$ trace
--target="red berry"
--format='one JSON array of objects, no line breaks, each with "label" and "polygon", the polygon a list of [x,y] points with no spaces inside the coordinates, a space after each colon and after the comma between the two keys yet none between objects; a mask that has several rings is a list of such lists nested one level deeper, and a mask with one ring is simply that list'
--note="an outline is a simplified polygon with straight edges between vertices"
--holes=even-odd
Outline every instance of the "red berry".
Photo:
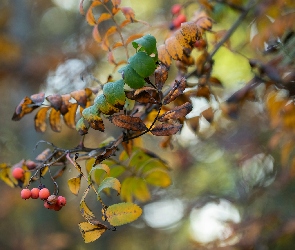
[{"label": "red berry", "polygon": [[29,189],[25,188],[26,189],[22,189],[21,192],[21,198],[27,200],[25,199],[29,199],[31,196],[31,191]]},{"label": "red berry", "polygon": [[174,4],[171,8],[171,13],[174,15],[178,15],[182,9],[182,5],[180,4]]},{"label": "red berry", "polygon": [[54,209],[54,207],[55,205],[50,204],[46,201],[44,201],[44,207],[48,209]]},{"label": "red berry", "polygon": [[44,188],[40,190],[39,193],[39,198],[43,200],[46,200],[50,195],[50,193],[48,189],[46,188]]},{"label": "red berry", "polygon": [[61,207],[66,205],[66,198],[62,196],[58,196],[57,200],[57,204]]},{"label": "red berry", "polygon": [[12,176],[16,179],[20,180],[21,179],[24,177],[24,170],[22,168],[18,167],[16,168],[14,168],[12,172]]},{"label": "red berry", "polygon": [[53,205],[53,209],[56,211],[57,211],[61,210],[62,206],[60,206],[56,203],[57,204]]},{"label": "red berry", "polygon": [[34,199],[38,199],[39,197],[39,191],[41,191],[37,188],[32,188],[31,191],[31,198]]},{"label": "red berry", "polygon": [[57,202],[57,196],[55,195],[51,195],[47,198],[47,202],[52,205],[55,205]]},{"label": "red berry", "polygon": [[183,14],[181,14],[175,18],[172,22],[172,24],[174,27],[174,29],[179,28],[180,28],[181,24],[181,23],[186,22],[186,16]]}]

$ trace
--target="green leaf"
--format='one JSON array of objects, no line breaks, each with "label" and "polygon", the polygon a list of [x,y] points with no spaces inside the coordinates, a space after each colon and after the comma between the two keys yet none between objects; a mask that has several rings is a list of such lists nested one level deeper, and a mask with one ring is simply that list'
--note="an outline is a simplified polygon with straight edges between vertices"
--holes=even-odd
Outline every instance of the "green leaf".
[{"label": "green leaf", "polygon": [[129,202],[132,202],[133,194],[133,188],[132,186],[133,182],[133,178],[135,177],[127,177],[127,179],[126,177],[122,183],[121,189],[121,193],[120,195],[122,200]]},{"label": "green leaf", "polygon": [[140,38],[133,41],[132,44],[135,49],[136,49],[140,46],[142,46],[148,55],[151,55],[152,53],[157,54],[156,43],[156,38],[148,34]]},{"label": "green leaf", "polygon": [[138,205],[131,203],[119,203],[110,206],[107,208],[106,213],[107,219],[109,223],[113,226],[118,226],[132,222],[136,220],[142,214],[142,210]]},{"label": "green leaf", "polygon": [[168,173],[167,172],[160,169],[156,170],[153,170],[147,173],[144,178],[146,181],[148,183],[155,186],[162,187],[164,188],[169,186],[170,184],[171,186],[171,179]]},{"label": "green leaf", "polygon": [[90,127],[96,130],[98,130],[102,132],[104,132],[105,127],[102,119],[99,115],[99,112],[96,106],[91,106],[83,110],[82,115],[85,120],[89,123]]},{"label": "green leaf", "polygon": [[99,186],[97,192],[98,190],[98,193],[102,191],[103,189],[107,188],[111,188],[117,191],[119,196],[121,189],[121,184],[119,180],[113,177],[109,177],[105,178]]},{"label": "green leaf", "polygon": [[117,165],[113,167],[112,167],[110,171],[110,176],[114,177],[118,177],[124,173],[126,169],[125,168],[125,167],[121,165]]},{"label": "green leaf", "polygon": [[80,135],[84,135],[88,133],[89,125],[87,121],[82,117],[81,117],[76,124],[76,130],[78,131]]},{"label": "green leaf", "polygon": [[95,166],[91,168],[91,169],[88,176],[88,181],[90,184],[91,180],[91,175],[93,172],[94,170],[96,173],[96,170],[103,170],[107,175],[108,177],[110,173],[110,169],[108,165],[104,164],[99,164]]},{"label": "green leaf", "polygon": [[135,70],[138,75],[144,78],[149,76],[155,71],[156,65],[153,59],[144,52],[138,52],[133,56],[129,58],[128,62],[131,67]]},{"label": "green leaf", "polygon": [[125,102],[124,82],[122,79],[114,82],[109,82],[103,86],[103,93],[106,99],[106,101],[115,107],[122,109],[125,103]]},{"label": "green leaf", "polygon": [[109,115],[119,112],[120,110],[107,101],[104,95],[100,94],[102,95],[97,96],[94,101],[94,106],[98,109],[104,114]]},{"label": "green leaf", "polygon": [[124,82],[132,88],[137,89],[143,87],[145,84],[145,80],[138,74],[136,72],[130,65],[127,65],[119,70],[120,73],[123,73],[123,76]]}]

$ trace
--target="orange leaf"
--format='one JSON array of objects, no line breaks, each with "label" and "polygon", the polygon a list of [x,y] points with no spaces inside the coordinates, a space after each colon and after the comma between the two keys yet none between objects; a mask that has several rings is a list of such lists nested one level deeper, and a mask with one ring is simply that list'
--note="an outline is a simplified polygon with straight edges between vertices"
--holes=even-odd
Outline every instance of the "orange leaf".
[{"label": "orange leaf", "polygon": [[142,34],[134,34],[130,36],[126,41],[126,45],[135,40],[136,39],[140,38],[144,35]]},{"label": "orange leaf", "polygon": [[96,25],[93,27],[92,36],[97,43],[100,43],[102,40],[98,29],[98,25]]},{"label": "orange leaf", "polygon": [[62,117],[64,117],[64,121],[65,123],[69,128],[73,128],[74,129],[76,125],[75,121],[76,115],[76,113],[78,105],[77,103],[71,103],[68,107],[68,112]]},{"label": "orange leaf", "polygon": [[60,132],[61,130],[61,120],[60,113],[59,109],[58,111],[54,109],[51,109],[50,116],[49,114],[49,119],[50,125],[52,130],[56,132]]},{"label": "orange leaf", "polygon": [[35,130],[38,132],[45,132],[46,128],[46,124],[47,112],[50,108],[51,107],[43,107],[45,108],[41,108],[37,113],[34,119],[35,125]]},{"label": "orange leaf", "polygon": [[111,18],[113,16],[111,14],[107,13],[102,13],[98,19],[96,23],[97,23],[97,25],[102,22]]},{"label": "orange leaf", "polygon": [[171,64],[171,57],[169,53],[167,51],[164,44],[163,44],[158,47],[158,55],[159,61],[160,61],[164,64],[168,66],[172,65]]},{"label": "orange leaf", "polygon": [[86,14],[86,21],[90,24],[88,25],[92,25],[92,26],[96,24],[96,22],[95,18],[93,14],[93,8],[102,4],[100,1],[93,1]]},{"label": "orange leaf", "polygon": [[66,94],[61,96],[62,98],[62,104],[60,108],[61,114],[64,115],[68,112],[68,108],[71,103],[68,101],[71,99],[71,95],[70,94]]},{"label": "orange leaf", "polygon": [[196,40],[200,38],[200,29],[199,31],[198,27],[195,22],[186,22],[181,24],[181,32],[183,36],[188,42],[188,43],[192,44],[192,43],[196,42]]},{"label": "orange leaf", "polygon": [[70,93],[72,97],[76,100],[78,104],[84,108],[86,107],[87,101],[86,91],[84,89],[80,90],[74,91]]},{"label": "orange leaf", "polygon": [[185,38],[181,32],[180,28],[179,30],[177,30],[174,34],[175,37],[178,42],[183,48],[183,49],[187,48],[191,49],[193,47],[189,44],[191,43]]},{"label": "orange leaf", "polygon": [[121,0],[111,0],[114,7],[118,7],[121,3]]},{"label": "orange leaf", "polygon": [[170,56],[175,60],[181,60],[183,56],[183,49],[179,42],[178,41],[175,36],[173,36],[169,38],[165,41],[165,47]]},{"label": "orange leaf", "polygon": [[120,25],[120,28],[122,28],[129,24],[130,23],[132,22],[128,19],[124,20]]},{"label": "orange leaf", "polygon": [[102,45],[101,46],[102,49],[106,51],[109,51],[110,50],[110,46],[108,38],[117,31],[117,27],[115,26],[111,26],[107,31],[104,36]]},{"label": "orange leaf", "polygon": [[120,47],[124,46],[123,45],[123,43],[121,42],[117,42],[113,45],[113,49]]},{"label": "orange leaf", "polygon": [[39,106],[33,106],[33,102],[29,97],[25,97],[19,104],[16,108],[12,118],[12,120],[17,121],[21,119],[25,114],[31,113],[34,109],[38,107]]}]

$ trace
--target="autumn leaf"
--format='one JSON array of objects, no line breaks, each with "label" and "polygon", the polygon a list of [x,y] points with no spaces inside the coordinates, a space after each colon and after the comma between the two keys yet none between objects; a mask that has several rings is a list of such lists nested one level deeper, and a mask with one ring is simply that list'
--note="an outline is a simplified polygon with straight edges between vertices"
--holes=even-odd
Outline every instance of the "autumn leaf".
[{"label": "autumn leaf", "polygon": [[101,43],[102,41],[102,39],[98,29],[98,25],[95,25],[93,28],[92,32],[92,36],[97,43]]},{"label": "autumn leaf", "polygon": [[175,36],[173,36],[169,38],[165,41],[165,47],[167,51],[172,58],[172,59],[177,60],[181,60],[183,56],[183,49],[179,42],[178,41]]},{"label": "autumn leaf", "polygon": [[87,120],[87,121],[92,129],[98,130],[102,132],[104,132],[105,127],[102,119],[99,115],[99,113],[96,107],[97,106],[91,106],[83,110],[82,115],[85,120]]},{"label": "autumn leaf", "polygon": [[160,187],[165,188],[171,185],[171,179],[168,173],[165,171],[161,169],[155,169],[157,170],[152,170],[146,173],[144,176],[145,181],[149,184]]},{"label": "autumn leaf", "polygon": [[147,128],[143,122],[139,117],[134,117],[126,115],[114,115],[109,117],[109,120],[115,125],[122,128],[135,131],[142,131],[147,130]]},{"label": "autumn leaf", "polygon": [[102,224],[95,225],[91,224],[88,222],[82,222],[78,224],[79,226],[79,228],[85,243],[89,243],[94,241],[98,239],[108,228]]},{"label": "autumn leaf", "polygon": [[129,7],[121,7],[121,10],[126,19],[131,21],[132,22],[133,22],[135,18],[135,14],[133,9]]},{"label": "autumn leaf", "polygon": [[117,108],[122,109],[125,103],[125,102],[124,82],[122,79],[114,82],[109,82],[103,86],[103,93],[105,97],[106,101],[112,105]]},{"label": "autumn leaf", "polygon": [[29,97],[25,97],[19,104],[16,108],[12,118],[13,121],[17,121],[19,120],[25,115],[32,112],[35,109],[39,107],[39,105],[36,105]]},{"label": "autumn leaf", "polygon": [[76,126],[75,117],[76,119],[76,113],[78,106],[78,104],[76,103],[70,103],[70,105],[68,107],[68,112],[63,116],[65,124],[70,128],[74,129]]},{"label": "autumn leaf", "polygon": [[164,122],[170,120],[174,120],[185,117],[190,111],[191,113],[192,107],[191,103],[187,102],[180,106],[178,106],[160,116],[158,119],[159,121]]},{"label": "autumn leaf", "polygon": [[183,78],[179,81],[176,80],[172,88],[169,92],[165,97],[163,100],[163,104],[167,104],[171,102],[176,99],[179,95],[183,94],[184,89],[185,91],[186,85],[186,80],[187,79]]},{"label": "autumn leaf", "polygon": [[158,51],[158,57],[160,62],[161,62],[169,67],[171,64],[171,59],[172,59],[170,55],[166,49],[165,46],[165,44],[160,45],[157,49]]},{"label": "autumn leaf", "polygon": [[52,108],[49,115],[49,122],[52,130],[56,132],[60,132],[61,130],[62,125],[61,124],[61,115],[60,111],[53,108]]},{"label": "autumn leaf", "polygon": [[120,203],[109,206],[106,211],[106,216],[109,223],[113,226],[118,226],[132,222],[136,220],[142,213],[142,209],[138,206],[135,204],[129,202],[127,203]]},{"label": "autumn leaf", "polygon": [[62,96],[60,94],[56,94],[54,95],[50,95],[46,97],[46,100],[50,102],[51,106],[56,110],[58,110],[56,111],[60,110],[62,103]]},{"label": "autumn leaf", "polygon": [[157,125],[152,128],[150,132],[154,135],[159,136],[167,136],[175,134],[182,128],[182,125],[180,124],[169,124],[164,123]]},{"label": "autumn leaf", "polygon": [[148,103],[157,104],[161,101],[160,100],[159,94],[157,90],[151,87],[144,87],[133,91],[126,91],[126,95],[128,99],[134,100],[140,103]]},{"label": "autumn leaf", "polygon": [[47,111],[51,108],[49,107],[44,107],[40,109],[36,114],[34,120],[35,126],[35,130],[38,132],[45,132],[47,125],[46,126]]},{"label": "autumn leaf", "polygon": [[214,113],[212,107],[210,107],[205,110],[201,112],[202,116],[210,123],[212,122],[214,117]]},{"label": "autumn leaf", "polygon": [[80,191],[81,180],[81,176],[77,176],[79,177],[75,177],[68,180],[68,186],[70,190],[73,194],[78,195],[79,189]]},{"label": "autumn leaf", "polygon": [[81,117],[76,124],[76,129],[80,135],[84,135],[88,133],[88,130],[90,126],[89,125],[87,121],[82,117]]},{"label": "autumn leaf", "polygon": [[163,86],[167,80],[168,78],[168,69],[164,64],[160,64],[155,71],[155,84],[158,90],[162,90]]},{"label": "autumn leaf", "polygon": [[83,90],[77,90],[70,93],[71,97],[73,97],[81,107],[85,108],[87,103],[87,97],[86,90],[82,89]]},{"label": "autumn leaf", "polygon": [[120,110],[108,102],[107,101],[105,95],[101,94],[95,98],[93,106],[94,106],[94,109],[96,109],[103,113],[103,114],[110,115],[111,115],[120,111]]},{"label": "autumn leaf", "polygon": [[113,177],[108,177],[104,179],[99,186],[97,192],[100,193],[103,189],[110,188],[111,188],[117,191],[118,195],[120,194],[121,188],[121,184],[119,180]]},{"label": "autumn leaf", "polygon": [[102,13],[99,17],[96,22],[97,25],[104,21],[105,21],[111,18],[113,16],[111,14],[107,13]]}]

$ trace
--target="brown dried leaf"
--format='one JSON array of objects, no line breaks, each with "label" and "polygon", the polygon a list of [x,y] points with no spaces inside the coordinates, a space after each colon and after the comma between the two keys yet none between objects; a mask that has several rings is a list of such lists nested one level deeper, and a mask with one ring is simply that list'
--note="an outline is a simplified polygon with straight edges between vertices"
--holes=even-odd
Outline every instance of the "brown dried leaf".
[{"label": "brown dried leaf", "polygon": [[107,13],[102,13],[99,18],[98,18],[96,23],[97,25],[104,21],[105,21],[111,18],[113,16],[111,14]]},{"label": "brown dried leaf", "polygon": [[85,89],[80,90],[74,91],[70,93],[71,97],[73,97],[81,107],[85,108],[87,103],[87,94]]},{"label": "brown dried leaf", "polygon": [[169,67],[171,64],[171,57],[169,53],[167,51],[165,47],[165,44],[160,45],[157,49],[158,51],[158,57],[160,62],[161,62]]},{"label": "brown dried leaf", "polygon": [[109,120],[115,125],[122,128],[135,131],[143,131],[147,130],[147,127],[139,117],[134,117],[126,115],[115,115],[109,117]]},{"label": "brown dried leaf", "polygon": [[165,105],[171,102],[177,98],[178,96],[182,94],[186,87],[186,80],[187,79],[183,78],[179,81],[175,80],[175,82],[172,88],[164,99],[163,102],[164,106]]},{"label": "brown dried leaf", "polygon": [[50,95],[46,97],[46,100],[50,102],[51,106],[56,110],[60,110],[62,103],[62,96],[58,94],[54,94],[56,95]]},{"label": "brown dried leaf", "polygon": [[71,99],[71,95],[70,94],[66,94],[61,96],[62,98],[62,104],[60,108],[60,111],[62,115],[64,115],[68,112],[69,108],[69,106],[72,104],[68,101]]},{"label": "brown dried leaf", "polygon": [[65,124],[70,128],[71,128],[75,129],[76,125],[75,119],[76,117],[76,113],[78,106],[78,104],[76,103],[70,103],[70,105],[68,107],[68,112],[63,116]]},{"label": "brown dried leaf", "polygon": [[160,64],[155,71],[155,84],[158,90],[160,90],[164,87],[163,86],[168,78],[168,69],[164,64]]},{"label": "brown dried leaf", "polygon": [[35,105],[40,106],[42,105],[45,99],[45,93],[39,93],[37,94],[31,95],[30,98],[33,102]]},{"label": "brown dried leaf", "polygon": [[211,30],[212,29],[212,25],[213,23],[212,19],[207,16],[203,16],[199,18],[196,22],[196,24],[200,29],[202,33],[205,31]]},{"label": "brown dried leaf", "polygon": [[214,113],[212,107],[209,107],[209,108],[201,112],[202,116],[210,123],[212,122],[214,117]]},{"label": "brown dried leaf", "polygon": [[48,149],[46,149],[42,152],[36,157],[36,161],[45,161],[49,155],[49,154],[51,151],[51,150],[47,148]]},{"label": "brown dried leaf", "polygon": [[47,111],[51,108],[49,107],[43,107],[45,108],[41,108],[37,113],[34,119],[35,126],[35,130],[38,132],[45,132],[47,125],[46,126]]},{"label": "brown dried leaf", "polygon": [[171,124],[164,123],[154,126],[152,130],[151,131],[152,134],[158,136],[169,136],[177,133],[182,127],[182,125],[180,124]]},{"label": "brown dried leaf", "polygon": [[178,41],[175,36],[173,36],[169,38],[165,41],[165,47],[170,56],[175,60],[181,60],[183,56],[183,48]]},{"label": "brown dried leaf", "polygon": [[174,120],[185,117],[190,111],[191,113],[192,108],[192,104],[188,102],[187,102],[180,106],[178,106],[160,116],[158,119],[159,121],[164,122],[170,120]]},{"label": "brown dried leaf", "polygon": [[101,43],[102,42],[102,38],[101,37],[98,29],[98,25],[96,25],[93,27],[92,36],[97,43]]},{"label": "brown dried leaf", "polygon": [[140,103],[149,103],[158,104],[160,100],[158,91],[156,89],[149,87],[145,87],[132,91],[130,91],[126,92],[126,97],[132,100],[134,100]]},{"label": "brown dried leaf", "polygon": [[52,130],[56,132],[60,132],[61,130],[61,114],[59,110],[51,109],[49,117],[49,122]]},{"label": "brown dried leaf", "polygon": [[192,131],[196,133],[197,132],[199,131],[199,119],[200,117],[198,116],[193,117],[191,118],[186,120],[186,122],[189,127]]},{"label": "brown dried leaf", "polygon": [[133,140],[130,140],[126,142],[122,142],[122,145],[128,156],[131,157],[133,150]]}]

